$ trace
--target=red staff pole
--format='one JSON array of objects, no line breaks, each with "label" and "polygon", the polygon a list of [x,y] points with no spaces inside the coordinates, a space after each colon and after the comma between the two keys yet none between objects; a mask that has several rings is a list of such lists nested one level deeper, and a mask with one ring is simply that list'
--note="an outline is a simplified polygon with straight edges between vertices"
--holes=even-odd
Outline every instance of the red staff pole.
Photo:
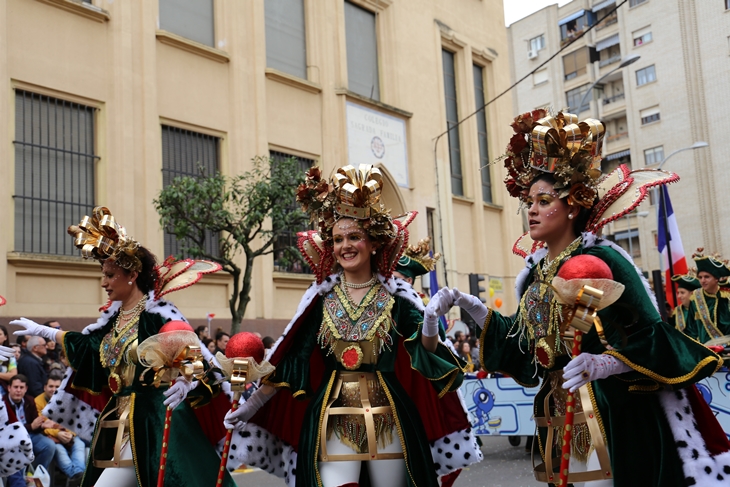
[{"label": "red staff pole", "polygon": [[[228,429],[226,435],[223,449],[221,457],[221,461],[216,485],[219,486],[223,484],[227,462],[228,455],[230,450],[230,446],[232,437],[233,429]],[[231,406],[231,411],[234,411],[238,408],[241,395],[241,392],[234,392],[234,394]]]},{"label": "red staff pole", "polygon": [[[571,450],[575,405],[575,398],[573,392],[569,392],[566,401],[566,410],[561,459],[559,487],[566,487],[568,483],[568,476]],[[582,331],[575,329],[572,351],[573,358],[577,357],[581,352]]]},{"label": "red staff pole", "polygon": [[[158,476],[157,487],[164,487],[164,483],[165,471],[169,441],[169,436],[173,410],[168,406],[166,409],[163,434],[162,444],[160,458],[160,464]],[[174,379],[170,386],[171,386],[175,383]]]}]

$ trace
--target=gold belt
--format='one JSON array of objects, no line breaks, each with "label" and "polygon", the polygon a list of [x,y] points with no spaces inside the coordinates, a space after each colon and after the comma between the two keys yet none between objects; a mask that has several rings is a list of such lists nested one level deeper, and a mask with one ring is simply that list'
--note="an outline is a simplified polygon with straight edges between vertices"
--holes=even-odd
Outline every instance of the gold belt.
[{"label": "gold belt", "polygon": [[[403,452],[391,453],[382,453],[378,452],[374,414],[389,414],[393,413],[391,405],[377,406],[371,406],[368,391],[368,381],[379,381],[375,373],[355,372],[340,372],[337,376],[330,396],[327,400],[325,410],[320,427],[320,448],[319,461],[350,461],[357,460],[361,461],[404,458]],[[363,417],[366,428],[368,449],[366,453],[340,454],[328,454],[326,446],[327,438],[327,428],[329,417],[337,415],[358,415]],[[339,398],[342,387],[345,382],[354,382],[359,385],[362,407],[333,407],[333,403]]]},{"label": "gold belt", "polygon": [[[574,412],[574,427],[580,424],[586,424],[590,433],[591,441],[599,461],[600,469],[583,472],[568,472],[568,482],[587,482],[596,480],[613,479],[611,466],[606,444],[599,425],[591,400],[588,389],[591,384],[586,384],[578,389],[583,410]],[[553,452],[555,428],[562,432],[565,421],[565,416],[551,416],[550,411],[550,398],[553,393],[554,387],[544,397],[544,409],[546,416],[542,417],[535,416],[534,420],[537,427],[547,428],[547,436],[544,453],[545,461],[536,467],[533,448],[532,461],[535,477],[539,482],[554,483],[559,476],[559,469],[561,461],[561,451]]]},{"label": "gold belt", "polygon": [[[101,468],[130,467],[134,465],[133,459],[121,459],[121,452],[124,442],[124,438],[129,435],[129,416],[131,409],[131,399],[128,395],[124,397],[116,397],[117,405],[102,416],[99,421],[99,425],[97,433],[94,437],[91,448],[93,463],[95,467]],[[116,433],[112,459],[106,460],[97,458],[97,442],[102,434],[104,429],[116,429]],[[113,417],[116,413],[118,419],[108,419]]]}]

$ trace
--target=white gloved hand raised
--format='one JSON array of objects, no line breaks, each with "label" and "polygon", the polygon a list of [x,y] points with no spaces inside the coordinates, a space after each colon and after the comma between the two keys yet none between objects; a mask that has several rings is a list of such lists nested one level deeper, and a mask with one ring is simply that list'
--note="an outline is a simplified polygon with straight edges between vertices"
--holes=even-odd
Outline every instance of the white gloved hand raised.
[{"label": "white gloved hand raised", "polygon": [[163,394],[166,398],[163,403],[166,406],[173,410],[186,399],[188,393],[198,385],[198,381],[192,381],[190,382],[182,378],[178,378]]},{"label": "white gloved hand raised", "polygon": [[17,330],[12,334],[17,335],[29,335],[40,336],[51,341],[56,341],[56,334],[59,332],[56,329],[42,325],[23,317],[9,322],[9,324],[24,327],[20,330]]},{"label": "white gloved hand raised", "polygon": [[242,404],[235,410],[230,410],[226,415],[224,419],[224,425],[226,429],[234,429],[237,425],[242,424],[250,420],[260,408],[274,396],[277,390],[275,388],[273,393],[269,395],[265,394],[262,389],[258,389]]},{"label": "white gloved hand raised", "polygon": [[470,294],[461,293],[457,288],[453,288],[451,292],[454,300],[454,304],[458,306],[468,313],[473,319],[479,328],[483,328],[489,311],[485,304],[477,297]]},{"label": "white gloved hand raised", "polygon": [[606,378],[612,375],[620,374],[632,370],[629,366],[625,364],[611,355],[603,354],[598,355],[586,353],[582,353],[571,360],[563,369],[563,376],[564,382],[562,386],[565,389],[569,389],[571,393],[591,381]]},{"label": "white gloved hand raised", "polygon": [[[15,356],[15,351],[13,348],[2,346],[0,346],[0,362],[4,362]],[[0,423],[3,424],[5,423]]]},{"label": "white gloved hand raised", "polygon": [[453,305],[453,299],[450,292],[447,288],[442,288],[431,298],[424,312],[424,321],[422,333],[427,337],[432,337],[438,335],[438,318],[446,314],[450,310]]}]

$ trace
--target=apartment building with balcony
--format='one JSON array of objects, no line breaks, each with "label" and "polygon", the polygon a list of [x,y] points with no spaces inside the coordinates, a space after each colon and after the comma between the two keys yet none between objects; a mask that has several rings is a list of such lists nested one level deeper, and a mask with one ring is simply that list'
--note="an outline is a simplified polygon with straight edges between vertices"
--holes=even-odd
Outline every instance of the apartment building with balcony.
[{"label": "apartment building with balcony", "polygon": [[[726,166],[730,153],[730,140],[720,133],[730,118],[730,101],[726,87],[730,85],[730,0],[671,2],[655,0],[574,0],[562,6],[552,5],[508,26],[513,81],[533,73],[513,90],[514,112],[518,113],[540,107],[549,107],[556,111],[568,108],[582,119],[590,117],[601,119],[606,125],[603,152],[603,169],[605,173],[623,163],[634,169],[657,166],[675,150],[686,148],[698,141],[708,141],[709,147],[676,153],[663,167],[678,173],[682,181],[670,186],[670,195],[681,234],[685,253],[689,258],[697,246],[730,255],[730,213],[723,211],[723,197],[730,179]],[[661,267],[657,247],[657,202],[652,196],[634,212],[609,226],[604,233],[632,254],[638,266],[646,273]],[[630,56],[639,56],[638,60],[625,67],[617,69]],[[569,46],[544,66],[531,73],[564,46]],[[578,107],[586,92],[597,81],[582,107]]]},{"label": "apartment building with balcony", "polygon": [[[176,174],[197,175],[197,165],[232,176],[247,171],[254,156],[296,157],[304,168],[316,163],[328,177],[337,166],[372,162],[382,169],[388,184],[382,199],[395,217],[414,209],[420,214],[409,228],[412,242],[430,235],[436,251],[444,255],[438,266],[440,283],[468,289],[468,273],[479,273],[504,282],[501,298],[508,310],[517,307],[511,288],[522,263],[509,252],[522,227],[516,204],[501,187],[502,168],[487,164],[499,155],[510,135],[511,100],[506,96],[460,125],[455,124],[509,86],[509,56],[501,1],[423,0],[0,0],[0,153],[5,154],[0,170],[1,225],[0,292],[9,303],[0,309],[0,316],[60,320],[67,329],[91,323],[105,301],[98,264],[83,260],[64,230],[98,205],[107,206],[132,235],[162,259],[177,250],[175,239],[161,228],[152,201]],[[268,255],[255,260],[251,299],[243,328],[278,337],[313,278],[306,267]],[[228,299],[233,288],[228,275],[220,272],[171,297],[187,317],[203,324],[207,313],[215,313],[214,326],[229,327]],[[282,240],[293,244],[300,229],[292,229]],[[454,127],[434,145],[435,137]]]}]

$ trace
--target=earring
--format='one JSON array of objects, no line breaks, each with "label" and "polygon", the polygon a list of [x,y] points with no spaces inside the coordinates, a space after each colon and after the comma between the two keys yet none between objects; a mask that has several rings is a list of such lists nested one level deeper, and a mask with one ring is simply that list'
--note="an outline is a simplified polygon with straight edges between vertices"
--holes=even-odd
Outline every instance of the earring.
[{"label": "earring", "polygon": [[569,214],[568,217],[568,219],[573,219],[573,214]]},{"label": "earring", "polygon": [[376,254],[376,250],[372,250],[371,254],[372,252],[372,255],[374,255]]},{"label": "earring", "polygon": [[128,285],[132,286],[131,285],[133,284],[132,281],[128,281]]}]

